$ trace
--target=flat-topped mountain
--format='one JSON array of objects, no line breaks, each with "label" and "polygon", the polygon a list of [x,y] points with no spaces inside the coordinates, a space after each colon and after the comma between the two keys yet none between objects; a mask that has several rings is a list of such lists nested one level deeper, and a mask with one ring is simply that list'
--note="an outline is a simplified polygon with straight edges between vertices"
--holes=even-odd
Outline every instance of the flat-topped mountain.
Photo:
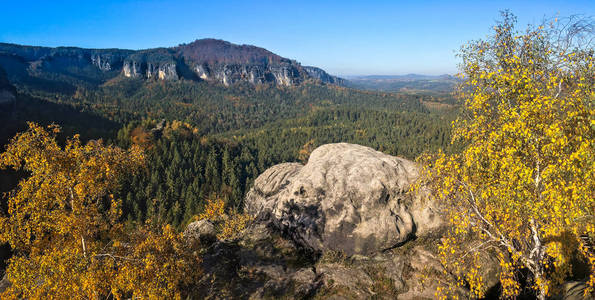
[{"label": "flat-topped mountain", "polygon": [[303,66],[296,61],[279,56],[265,49],[249,45],[239,45],[217,39],[201,39],[188,44],[182,44],[176,47],[139,50],[111,49],[88,49],[72,47],[42,47],[0,43],[0,66],[7,70],[11,82],[36,82],[46,80],[80,82],[94,84],[100,84],[117,77],[122,77],[159,80],[174,80],[183,79],[221,83],[227,86],[240,82],[247,82],[253,84],[269,84],[283,86],[295,86],[307,81],[315,81],[323,83],[340,84],[343,80],[328,74],[319,68]]}]

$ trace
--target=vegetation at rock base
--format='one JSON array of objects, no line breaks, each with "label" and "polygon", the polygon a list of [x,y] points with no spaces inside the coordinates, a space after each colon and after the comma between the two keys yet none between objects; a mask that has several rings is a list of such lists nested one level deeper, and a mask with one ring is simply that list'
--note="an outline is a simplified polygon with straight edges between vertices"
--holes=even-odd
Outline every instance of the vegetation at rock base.
[{"label": "vegetation at rock base", "polygon": [[208,220],[217,224],[217,238],[221,240],[234,238],[246,228],[251,218],[247,213],[238,213],[237,211],[231,210],[227,215],[225,209],[225,203],[222,199],[218,198],[214,200],[208,200],[203,212],[193,218],[194,221],[203,220]]},{"label": "vegetation at rock base", "polygon": [[124,173],[137,171],[144,165],[144,153],[135,145],[127,151],[113,146],[104,146],[101,141],[91,141],[84,146],[77,135],[69,139],[63,148],[56,143],[57,126],[42,127],[30,122],[28,130],[17,135],[0,156],[0,167],[26,170],[30,174],[18,184],[18,188],[8,197],[8,215],[0,217],[0,241],[9,243],[15,253],[9,261],[6,275],[11,284],[1,295],[3,299],[28,299],[67,298],[76,295],[92,298],[113,297],[117,299],[134,297],[149,298],[182,298],[189,284],[200,275],[200,268],[195,267],[201,260],[192,250],[195,245],[190,245],[169,225],[138,228],[132,231],[125,230],[121,221],[121,201],[113,196],[119,179]]},{"label": "vegetation at rock base", "polygon": [[[429,165],[426,169],[426,181],[436,192],[435,197],[444,204],[452,230],[442,239],[440,258],[448,273],[452,274],[461,286],[469,286],[473,297],[482,297],[486,291],[485,279],[481,275],[482,262],[479,258],[481,253],[489,253],[498,259],[501,270],[499,274],[503,298],[514,298],[525,284],[534,290],[539,300],[557,293],[554,288],[570,278],[587,281],[586,295],[595,289],[595,253],[592,248],[595,237],[595,171],[595,106],[595,63],[593,45],[593,22],[588,19],[555,20],[543,26],[529,28],[523,32],[515,31],[515,17],[505,11],[502,21],[495,26],[493,34],[488,40],[473,41],[461,50],[463,81],[459,95],[465,100],[464,110],[454,125],[453,140],[465,144],[462,153],[429,155],[424,158]],[[445,286],[437,294],[442,298],[456,297],[448,293],[457,287]],[[468,241],[472,241],[471,247],[464,248]]]}]

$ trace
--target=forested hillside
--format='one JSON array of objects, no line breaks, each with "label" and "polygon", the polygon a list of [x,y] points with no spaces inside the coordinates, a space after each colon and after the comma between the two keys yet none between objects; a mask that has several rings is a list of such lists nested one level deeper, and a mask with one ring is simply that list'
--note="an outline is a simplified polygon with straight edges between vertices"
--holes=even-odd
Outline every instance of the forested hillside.
[{"label": "forested hillside", "polygon": [[192,126],[179,122],[167,123],[163,129],[156,129],[157,122],[132,123],[118,133],[118,139],[123,147],[135,142],[146,148],[148,156],[147,172],[127,179],[122,195],[129,220],[143,221],[150,217],[159,222],[164,221],[178,226],[184,224],[194,215],[201,212],[207,198],[221,197],[229,207],[241,208],[243,197],[256,177],[269,167],[282,162],[305,161],[309,152],[320,145],[337,142],[348,142],[369,146],[390,154],[413,159],[425,151],[450,148],[449,114],[439,115],[409,111],[383,110],[364,110],[351,108],[319,109],[303,117],[275,122],[254,130],[239,130],[216,135],[203,136]]},{"label": "forested hillside", "polygon": [[[155,49],[137,52],[129,50],[31,47],[3,44],[0,48],[0,64],[8,70],[7,77],[18,90],[16,105],[9,110],[3,110],[1,144],[6,143],[16,132],[26,129],[26,121],[48,124],[55,123],[62,127],[62,138],[80,132],[82,140],[99,139],[116,143],[126,148],[136,143],[144,146],[149,156],[148,173],[132,178],[122,195],[126,200],[126,212],[131,220],[143,221],[148,217],[157,217],[179,225],[201,210],[206,198],[219,195],[236,207],[241,207],[241,199],[257,175],[276,163],[300,160],[299,151],[306,145],[307,150],[328,142],[352,142],[370,146],[391,154],[414,158],[424,151],[447,146],[449,138],[448,124],[454,117],[454,101],[449,93],[392,93],[360,90],[333,85],[314,80],[290,86],[265,83],[237,82],[228,86],[188,75],[174,80],[158,80],[141,76],[125,76],[116,62],[141,60],[158,63],[176,53],[195,62],[214,64],[225,63],[269,65],[282,62],[286,60],[258,47],[239,46],[214,40],[203,40],[173,48]],[[323,70],[307,67],[319,76],[328,76]]]},{"label": "forested hillside", "polygon": [[[424,151],[449,147],[450,132],[449,125],[457,112],[450,94],[422,93],[390,93],[359,90],[314,82],[289,87],[240,83],[229,86],[194,80],[155,81],[138,78],[118,77],[99,84],[75,80],[63,76],[51,81],[34,73],[8,74],[8,78],[15,78],[16,102],[0,110],[0,144],[4,146],[18,132],[26,130],[30,121],[44,125],[57,124],[62,128],[56,139],[62,145],[68,137],[78,133],[83,141],[101,139],[127,149],[134,145],[140,146],[146,154],[143,171],[123,175],[113,195],[122,201],[121,221],[129,228],[138,228],[148,224],[171,224],[179,231],[204,210],[208,199],[220,199],[229,211],[242,211],[244,197],[258,175],[277,163],[307,160],[310,151],[322,144],[334,142],[351,142],[369,146],[388,153],[413,159]],[[2,193],[13,189],[25,173],[3,170],[0,176]],[[11,255],[6,247],[1,251],[3,260]],[[6,209],[6,193],[1,208]]]},{"label": "forested hillside", "polygon": [[[313,299],[591,299],[595,293],[595,108],[595,20],[576,16],[517,29],[515,16],[505,10],[487,38],[468,42],[459,52],[461,76],[369,76],[347,81],[258,47],[207,38],[173,47],[136,50],[28,46],[0,43],[0,273],[0,299]],[[363,64],[374,62],[368,54]]]},{"label": "forested hillside", "polygon": [[[139,224],[148,219],[182,226],[203,209],[207,198],[220,197],[232,208],[241,208],[243,197],[259,174],[271,166],[280,162],[304,160],[308,152],[320,145],[333,142],[351,142],[369,146],[387,153],[413,159],[424,151],[449,147],[450,125],[456,109],[453,98],[447,93],[391,93],[360,90],[313,82],[293,86],[257,85],[241,82],[228,86],[200,80],[150,80],[120,76],[110,79],[89,80],[86,72],[92,68],[66,68],[71,73],[56,77],[54,82],[45,81],[50,74],[64,74],[46,66],[39,66],[41,74],[26,68],[23,74],[8,74],[8,78],[16,79],[18,100],[14,109],[4,112],[2,143],[6,143],[13,134],[26,128],[27,120],[47,124],[56,123],[62,127],[62,138],[80,132],[83,140],[102,139],[126,148],[134,144],[142,146],[147,154],[147,170],[126,179],[120,194],[124,202],[124,215],[130,222]],[[45,48],[18,49],[21,56],[51,56],[78,49],[58,49],[56,54]],[[73,80],[73,74],[80,74],[82,80]],[[70,62],[61,61],[61,69]],[[10,61],[4,57],[5,66]],[[8,65],[14,71],[17,67]]]}]

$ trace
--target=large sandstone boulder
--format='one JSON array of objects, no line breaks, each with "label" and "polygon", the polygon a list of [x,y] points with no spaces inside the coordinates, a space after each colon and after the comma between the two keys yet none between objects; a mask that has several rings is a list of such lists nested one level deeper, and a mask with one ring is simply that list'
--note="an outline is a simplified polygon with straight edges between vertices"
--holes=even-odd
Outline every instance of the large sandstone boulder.
[{"label": "large sandstone boulder", "polygon": [[271,223],[286,233],[295,241],[303,246],[317,251],[326,250],[342,251],[349,255],[358,254],[367,255],[391,248],[403,243],[413,237],[440,225],[440,220],[433,213],[428,203],[424,203],[421,198],[408,192],[411,185],[419,176],[418,165],[405,159],[388,155],[363,146],[344,143],[322,145],[313,151],[307,164],[289,163],[279,164],[267,170],[256,179],[253,187],[247,195],[244,210],[261,221]]}]

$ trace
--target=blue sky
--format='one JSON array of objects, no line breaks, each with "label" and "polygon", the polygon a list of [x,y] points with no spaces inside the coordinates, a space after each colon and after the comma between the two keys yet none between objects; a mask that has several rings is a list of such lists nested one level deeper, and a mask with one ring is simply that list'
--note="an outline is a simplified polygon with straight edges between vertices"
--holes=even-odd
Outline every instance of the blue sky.
[{"label": "blue sky", "polygon": [[466,41],[485,37],[499,16],[499,10],[509,9],[518,17],[520,25],[539,22],[545,17],[579,14],[595,16],[595,0],[557,1],[462,1],[325,1],[321,0],[281,1],[220,1],[216,0],[156,1],[80,1],[30,1],[0,0],[0,41],[20,44],[50,46],[76,46],[90,48],[118,48],[139,49],[178,45],[202,38],[218,38],[241,44],[250,44],[263,47],[282,56],[296,60],[305,65],[315,65],[337,75],[400,74],[412,73],[433,74],[455,73],[457,61],[455,51]]}]

